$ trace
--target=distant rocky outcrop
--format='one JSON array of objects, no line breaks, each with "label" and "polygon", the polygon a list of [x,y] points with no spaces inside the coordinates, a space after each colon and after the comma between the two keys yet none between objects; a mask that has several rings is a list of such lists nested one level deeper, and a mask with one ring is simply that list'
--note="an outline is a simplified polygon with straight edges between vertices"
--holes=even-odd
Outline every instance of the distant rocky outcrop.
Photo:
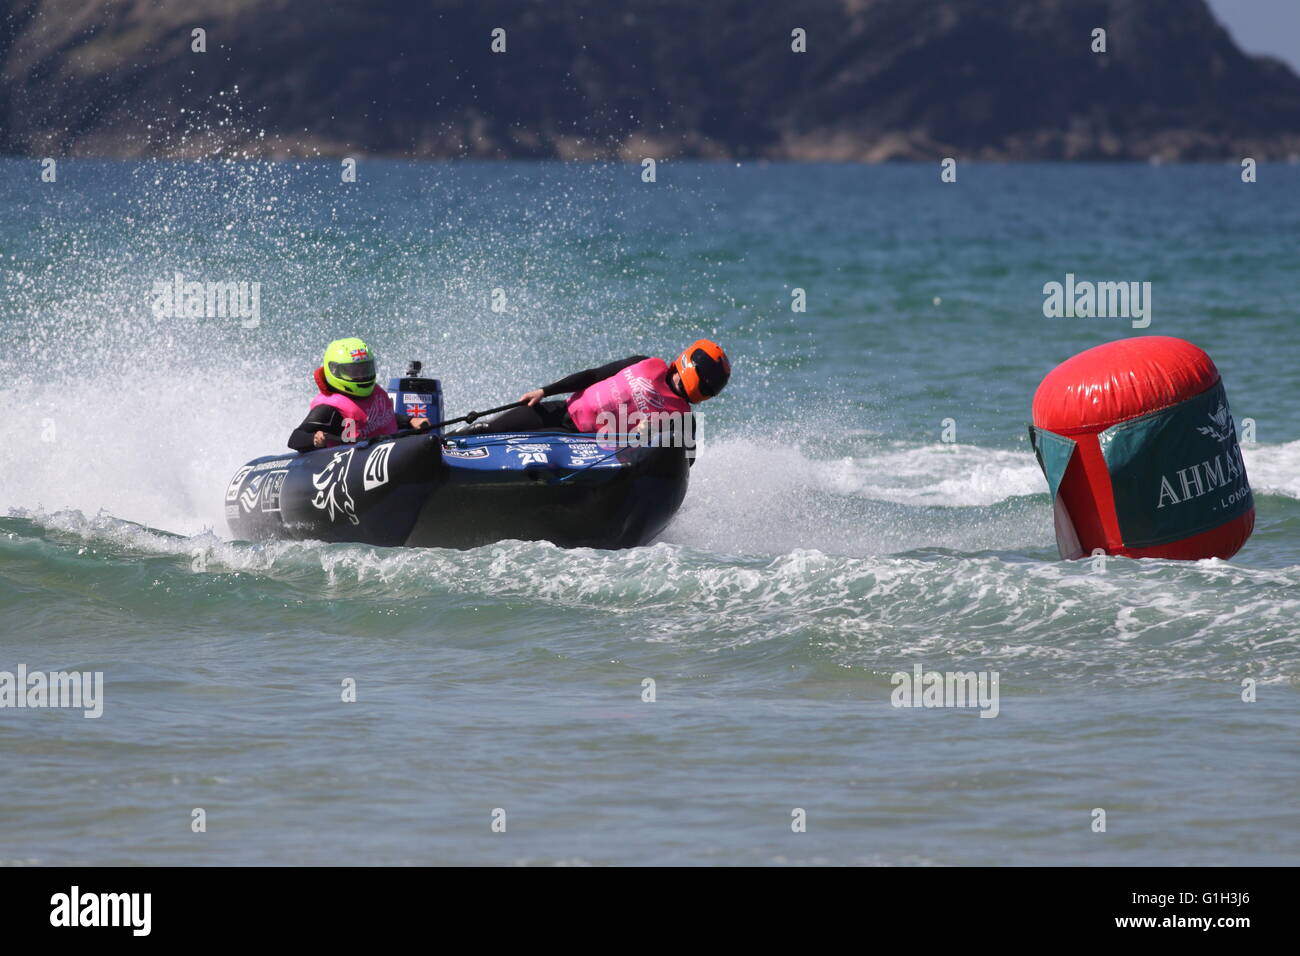
[{"label": "distant rocky outcrop", "polygon": [[[1276,60],[1243,54],[1200,0],[641,0],[1,0],[0,5],[0,153],[136,157],[368,155],[423,157],[639,158],[645,155],[863,161],[957,157],[993,159],[1270,159],[1300,154],[1300,77]],[[193,29],[206,30],[207,53],[191,52]],[[1105,28],[1107,53],[1092,52],[1092,30]],[[791,51],[794,29],[806,31],[807,53]],[[495,28],[505,30],[505,53],[489,49]]]}]

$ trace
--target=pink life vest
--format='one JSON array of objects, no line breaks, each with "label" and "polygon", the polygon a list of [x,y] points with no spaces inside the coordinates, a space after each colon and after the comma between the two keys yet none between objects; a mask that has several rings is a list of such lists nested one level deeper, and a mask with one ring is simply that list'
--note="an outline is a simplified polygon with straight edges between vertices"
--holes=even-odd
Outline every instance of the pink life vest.
[{"label": "pink life vest", "polygon": [[[321,369],[316,369],[315,380],[321,393],[312,399],[310,406],[328,405],[338,410],[345,420],[350,419],[355,422],[355,441],[360,441],[381,435],[392,434],[398,430],[391,399],[386,391],[377,385],[370,395],[364,398],[357,398],[335,391],[325,382]],[[327,435],[326,448],[339,444],[339,440]]]},{"label": "pink life vest", "polygon": [[602,412],[614,415],[619,427],[633,429],[651,413],[689,413],[690,403],[671,390],[667,380],[670,366],[661,358],[649,358],[636,363],[574,394],[567,402],[568,413],[580,432],[595,432],[600,424],[605,424],[603,431],[616,430],[598,420]]}]

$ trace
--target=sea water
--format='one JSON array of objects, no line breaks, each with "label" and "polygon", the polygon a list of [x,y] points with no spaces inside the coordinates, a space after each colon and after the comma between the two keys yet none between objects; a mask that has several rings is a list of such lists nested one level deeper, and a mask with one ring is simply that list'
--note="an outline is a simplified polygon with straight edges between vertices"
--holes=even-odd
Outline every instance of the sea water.
[{"label": "sea water", "polygon": [[[634,165],[361,162],[357,183],[342,183],[337,163],[61,163],[51,184],[34,161],[0,161],[0,670],[102,674],[101,717],[68,707],[0,707],[0,862],[62,864],[1295,864],[1300,861],[1300,422],[1297,418],[1300,167],[1264,166],[1252,185],[1232,166],[962,165],[953,184],[934,167],[661,163],[651,184]],[[671,356],[700,335],[723,342],[735,368],[727,392],[702,408],[702,448],[681,513],[654,545],[615,553],[509,541],[466,552],[231,540],[222,491],[244,460],[281,451],[315,391],[310,375],[329,339],[361,335],[393,376],[415,358],[443,382],[449,415],[502,403],[565,374],[631,354]],[[1046,486],[1024,438],[1033,389],[1054,364],[1089,346],[1141,333],[1184,336],[1207,350],[1223,373],[1259,509],[1253,539],[1230,561],[1058,561]],[[1149,284],[1150,322],[1045,315],[1044,285],[1066,278]],[[996,676],[997,708],[894,706],[916,671]],[[182,281],[233,284],[246,308],[188,314],[157,299]]]}]

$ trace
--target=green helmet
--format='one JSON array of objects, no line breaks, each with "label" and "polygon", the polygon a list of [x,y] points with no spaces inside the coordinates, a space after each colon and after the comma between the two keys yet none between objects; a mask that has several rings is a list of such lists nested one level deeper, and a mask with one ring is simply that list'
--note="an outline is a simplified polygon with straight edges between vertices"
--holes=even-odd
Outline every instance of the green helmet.
[{"label": "green helmet", "polygon": [[367,397],[373,392],[376,382],[376,367],[372,354],[364,341],[356,337],[337,340],[330,343],[325,352],[322,363],[323,373],[328,384],[337,391],[356,397]]}]

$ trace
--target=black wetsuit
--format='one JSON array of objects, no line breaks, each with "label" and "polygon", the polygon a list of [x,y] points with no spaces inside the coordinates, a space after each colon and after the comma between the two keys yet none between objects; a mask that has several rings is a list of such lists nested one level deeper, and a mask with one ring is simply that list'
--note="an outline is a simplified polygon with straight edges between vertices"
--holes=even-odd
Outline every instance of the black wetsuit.
[{"label": "black wetsuit", "polygon": [[[489,421],[458,429],[457,433],[496,433],[547,430],[578,431],[569,415],[566,401],[552,401],[508,410]],[[575,373],[543,387],[543,395],[550,396],[578,392],[617,373],[627,367],[645,360],[646,356],[636,355]]]},{"label": "black wetsuit", "polygon": [[[314,436],[317,431],[322,431],[327,435],[341,440],[344,424],[344,417],[338,408],[323,404],[312,407],[303,421],[291,434],[287,445],[293,450],[303,452],[315,450]],[[410,428],[411,417],[403,414],[395,414],[396,424],[399,429]]]}]

